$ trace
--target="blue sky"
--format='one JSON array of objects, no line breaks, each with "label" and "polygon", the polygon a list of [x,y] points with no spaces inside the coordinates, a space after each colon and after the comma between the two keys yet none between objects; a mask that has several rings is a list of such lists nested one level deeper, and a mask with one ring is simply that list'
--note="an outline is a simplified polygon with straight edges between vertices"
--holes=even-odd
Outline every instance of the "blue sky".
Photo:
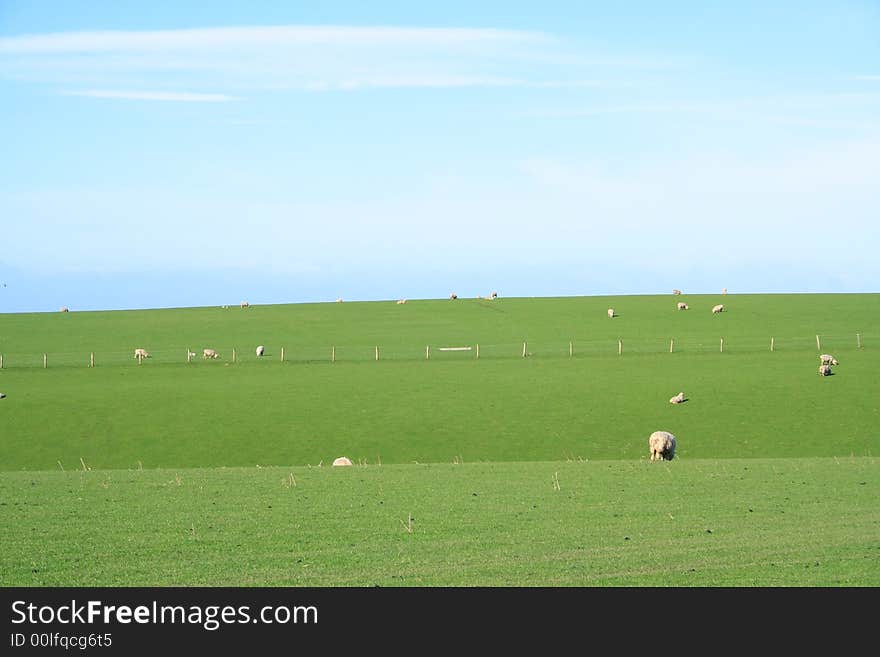
[{"label": "blue sky", "polygon": [[0,312],[106,309],[313,301],[463,297],[498,291],[502,297],[684,292],[877,292],[880,271],[880,3],[875,2],[380,2],[63,2],[0,0]]}]

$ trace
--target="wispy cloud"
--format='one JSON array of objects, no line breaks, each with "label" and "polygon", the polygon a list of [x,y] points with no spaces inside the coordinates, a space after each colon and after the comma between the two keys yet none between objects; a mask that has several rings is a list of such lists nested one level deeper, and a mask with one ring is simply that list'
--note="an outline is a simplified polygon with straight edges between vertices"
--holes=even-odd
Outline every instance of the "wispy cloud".
[{"label": "wispy cloud", "polygon": [[[521,87],[540,88],[597,86],[607,84],[596,79],[596,72],[619,68],[631,71],[638,61],[630,52],[616,60],[606,54],[592,59],[561,38],[538,31],[474,28],[311,26],[275,26],[184,29],[180,30],[78,32],[24,35],[0,38],[0,77],[54,84],[115,88],[147,88],[154,85],[175,91],[178,84],[192,86],[192,76],[198,75],[199,84],[238,94],[256,91],[302,90],[321,91],[418,87]],[[651,66],[654,58],[644,57],[644,66]]]},{"label": "wispy cloud", "polygon": [[852,78],[856,80],[867,81],[876,81],[880,82],[880,74],[863,74],[861,75],[856,75]]},{"label": "wispy cloud", "polygon": [[203,93],[181,92],[135,91],[113,90],[79,90],[77,91],[63,91],[63,95],[79,96],[99,98],[130,100],[179,102],[208,102],[212,103],[238,100],[238,98],[222,94],[209,94]]}]

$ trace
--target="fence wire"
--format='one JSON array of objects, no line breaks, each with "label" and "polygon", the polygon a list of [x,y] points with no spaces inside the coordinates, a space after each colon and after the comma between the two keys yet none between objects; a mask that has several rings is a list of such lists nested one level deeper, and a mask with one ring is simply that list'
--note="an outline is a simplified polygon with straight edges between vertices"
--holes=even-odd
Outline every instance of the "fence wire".
[{"label": "fence wire", "polygon": [[254,346],[223,344],[210,346],[218,353],[217,358],[204,358],[202,346],[183,346],[172,349],[148,350],[148,358],[137,359],[133,350],[49,351],[42,353],[25,353],[0,349],[1,369],[79,367],[150,367],[167,364],[186,364],[192,367],[204,367],[225,364],[314,363],[388,361],[420,361],[458,362],[482,360],[589,358],[612,356],[629,357],[660,354],[709,354],[718,353],[747,354],[763,352],[797,353],[812,352],[816,354],[871,349],[880,343],[880,334],[843,334],[820,335],[817,343],[816,336],[765,336],[745,335],[686,337],[622,337],[618,339],[575,337],[568,340],[462,344],[458,343],[367,345],[326,345],[266,344],[260,356]]}]

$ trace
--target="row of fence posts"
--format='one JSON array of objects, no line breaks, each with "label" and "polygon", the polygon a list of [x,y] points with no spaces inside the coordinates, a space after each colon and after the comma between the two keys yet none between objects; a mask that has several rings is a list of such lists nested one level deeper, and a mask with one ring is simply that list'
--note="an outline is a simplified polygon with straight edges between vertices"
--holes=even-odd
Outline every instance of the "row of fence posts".
[{"label": "row of fence posts", "polygon": [[[88,368],[95,368],[95,354],[91,351]],[[523,341],[522,358],[526,358],[528,354],[527,347],[527,341]],[[331,349],[331,362],[336,363],[336,348],[334,345]],[[48,368],[48,353],[43,353],[43,368]],[[475,358],[480,359],[480,344],[475,344]],[[618,339],[618,355],[622,355],[623,349],[622,339]],[[187,349],[187,363],[191,363],[194,352]],[[379,345],[374,348],[374,359],[379,362]],[[862,349],[861,333],[857,333],[857,348]],[[775,338],[771,336],[770,345],[770,352],[775,351]],[[232,362],[237,363],[237,353],[235,348],[232,348]],[[816,335],[817,350],[822,351],[820,336]],[[430,360],[430,345],[426,345],[425,359]],[[670,340],[669,353],[674,353],[674,337]],[[285,354],[284,347],[280,349],[280,361],[285,361]],[[573,342],[569,341],[569,357],[573,357]],[[720,337],[720,353],[724,352],[724,338]],[[0,369],[4,369],[4,356],[0,353]],[[142,364],[143,356],[137,355],[138,364]]]}]

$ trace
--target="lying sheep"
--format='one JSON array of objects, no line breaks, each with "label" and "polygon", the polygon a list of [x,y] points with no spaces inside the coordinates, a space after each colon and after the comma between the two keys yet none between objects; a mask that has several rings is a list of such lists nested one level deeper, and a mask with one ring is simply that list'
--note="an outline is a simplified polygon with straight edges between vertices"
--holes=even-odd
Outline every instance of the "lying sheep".
[{"label": "lying sheep", "polygon": [[674,435],[666,431],[655,431],[649,436],[650,461],[659,460],[673,460],[676,447],[676,440]]},{"label": "lying sheep", "polygon": [[203,351],[203,356],[205,359],[210,358],[214,359],[219,358],[219,353],[213,349],[205,348]]},{"label": "lying sheep", "polygon": [[607,311],[608,317],[611,318],[615,317],[616,316],[615,312],[613,308],[609,308]]},{"label": "lying sheep", "polygon": [[344,456],[336,458],[331,465],[335,467],[340,466],[351,466],[353,465],[351,460]]},{"label": "lying sheep", "polygon": [[396,304],[400,305],[408,303],[406,299],[400,299],[396,301]]},{"label": "lying sheep", "polygon": [[820,364],[827,365],[839,365],[838,360],[832,356],[828,354],[823,354],[819,356]]},{"label": "lying sheep", "polygon": [[687,304],[683,302],[679,302],[677,305],[677,309],[680,310],[686,310],[688,309],[688,305]]},{"label": "lying sheep", "polygon": [[674,289],[673,292],[674,295],[679,295],[681,294],[681,290],[677,289]]},{"label": "lying sheep", "polygon": [[712,308],[712,313],[715,314],[723,312],[724,308],[724,304],[718,304]]},{"label": "lying sheep", "polygon": [[0,399],[2,399],[6,397],[6,394],[1,392],[0,393]]},{"label": "lying sheep", "polygon": [[261,357],[265,354],[265,349],[263,345],[261,345],[256,347],[256,356]]},{"label": "lying sheep", "polygon": [[685,396],[683,392],[679,392],[679,393],[671,398],[670,398],[669,402],[673,404],[679,404],[684,402],[685,400]]},{"label": "lying sheep", "polygon": [[827,364],[824,364],[819,366],[818,372],[820,376],[827,376],[832,374],[831,366]]}]

